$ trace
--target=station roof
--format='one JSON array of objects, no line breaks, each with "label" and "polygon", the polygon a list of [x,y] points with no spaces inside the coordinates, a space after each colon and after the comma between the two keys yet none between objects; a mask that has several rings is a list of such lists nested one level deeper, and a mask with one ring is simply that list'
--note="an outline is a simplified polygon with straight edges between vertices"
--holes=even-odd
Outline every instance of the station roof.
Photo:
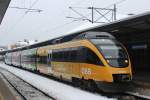
[{"label": "station roof", "polygon": [[[123,40],[123,39],[127,42],[129,40],[131,40],[136,41],[134,40],[138,38],[135,36],[139,36],[141,40],[142,40],[141,38],[145,36],[140,36],[143,35],[144,35],[145,32],[150,32],[150,12],[146,12],[148,13],[144,13],[139,15],[134,15],[130,17],[124,19],[118,20],[114,22],[98,25],[94,25],[96,26],[88,28],[81,30],[77,30],[79,31],[72,32],[67,35],[56,38],[49,40],[34,44],[26,47],[20,48],[19,49],[33,48],[41,46],[44,46],[49,44],[53,44],[53,43],[69,41],[70,40],[79,34],[89,31],[103,31],[108,32],[116,36],[117,36]],[[16,50],[18,49],[14,50],[14,51],[18,51]]]},{"label": "station roof", "polygon": [[[141,35],[144,35],[144,31],[145,32],[149,31],[150,33],[150,12],[147,12],[142,14],[137,15],[133,15],[129,17],[115,21],[110,23],[102,24],[96,24],[91,27],[84,29],[79,30],[77,31],[71,32],[66,35],[56,38],[39,43],[35,44],[32,46],[30,47],[35,47],[42,46],[50,44],[53,44],[59,42],[63,42],[68,41],[72,39],[79,34],[89,31],[99,31],[108,32],[114,35],[118,38],[118,36],[120,40],[124,40],[123,39],[126,41],[131,40],[136,41],[134,40],[138,38],[132,39],[137,36],[134,35],[139,35],[140,37],[141,38],[140,34]],[[145,36],[141,36],[143,37]]]},{"label": "station roof", "polygon": [[121,20],[111,23],[103,25],[101,25],[92,29],[89,30],[91,30],[106,31],[112,33],[122,34],[131,33],[144,32],[142,31],[150,30],[150,12],[149,12],[142,14],[133,16],[125,19]]},{"label": "station roof", "polygon": [[2,21],[6,11],[8,7],[11,0],[0,0],[0,25]]},{"label": "station roof", "polygon": [[130,17],[123,19],[119,20],[109,23],[98,25],[94,27],[89,28],[82,30],[77,31],[71,34],[79,33],[87,31],[103,31],[112,33],[116,34],[120,34],[124,33],[124,34],[128,33],[139,32],[143,31],[150,30],[150,12],[148,12],[138,15],[133,15]]},{"label": "station roof", "polygon": [[142,41],[146,39],[144,38],[147,37],[147,34],[144,33],[150,32],[150,12],[145,12],[147,13],[143,13],[138,15],[133,15],[129,17],[119,20],[109,23],[97,25],[93,26],[95,27],[91,27],[84,29],[80,30],[70,33],[71,34],[78,34],[88,31],[101,31],[108,32],[112,34],[118,38],[119,39],[126,42],[127,41],[140,41],[138,40]]}]

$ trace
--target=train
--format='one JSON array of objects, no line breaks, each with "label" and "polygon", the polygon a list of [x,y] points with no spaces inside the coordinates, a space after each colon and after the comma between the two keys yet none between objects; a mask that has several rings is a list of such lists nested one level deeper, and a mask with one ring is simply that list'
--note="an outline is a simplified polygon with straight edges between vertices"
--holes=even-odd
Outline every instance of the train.
[{"label": "train", "polygon": [[55,43],[43,46],[41,46],[33,48],[19,49],[14,51],[11,51],[5,54],[5,62],[6,64],[30,70],[39,72],[43,74],[52,76],[65,81],[70,82],[76,85],[94,90],[98,88],[104,91],[116,91],[125,90],[124,85],[130,83],[132,80],[132,74],[130,58],[125,47],[120,42],[116,40],[116,38],[109,33],[107,32],[96,32],[88,31],[90,32],[85,32],[80,34],[76,36],[71,40],[66,42],[60,43]]}]

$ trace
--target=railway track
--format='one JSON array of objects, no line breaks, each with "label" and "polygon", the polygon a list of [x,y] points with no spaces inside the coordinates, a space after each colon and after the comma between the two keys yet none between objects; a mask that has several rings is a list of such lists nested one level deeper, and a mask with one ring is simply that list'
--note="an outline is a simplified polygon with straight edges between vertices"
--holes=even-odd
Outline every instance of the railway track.
[{"label": "railway track", "polygon": [[[149,98],[142,97],[141,95],[135,95],[135,94],[131,92],[129,93],[124,93],[120,95],[114,95],[114,98],[117,98],[119,100],[149,100]],[[112,95],[112,97],[113,97],[113,96]]]},{"label": "railway track", "polygon": [[130,95],[136,98],[137,99],[133,99],[136,100],[138,99],[139,100],[150,100],[150,96],[140,95],[142,94],[131,92],[126,92],[127,95]]},{"label": "railway track", "polygon": [[4,78],[11,86],[20,96],[21,98],[21,100],[54,100],[56,99],[46,94],[38,89],[34,87],[28,83],[24,81],[20,78],[16,76],[12,73],[9,72],[5,70],[0,68],[0,73]]}]

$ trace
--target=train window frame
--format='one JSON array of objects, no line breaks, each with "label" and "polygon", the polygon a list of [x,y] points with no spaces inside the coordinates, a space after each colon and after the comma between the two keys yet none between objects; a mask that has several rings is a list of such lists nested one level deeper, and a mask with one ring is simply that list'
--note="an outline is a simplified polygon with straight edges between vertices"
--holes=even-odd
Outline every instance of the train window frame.
[{"label": "train window frame", "polygon": [[[51,61],[62,62],[66,62],[81,63],[85,63],[97,65],[104,66],[103,62],[101,60],[96,53],[87,47],[83,46],[80,46],[76,47],[65,48],[59,49],[53,49],[52,55],[52,59]],[[93,54],[94,56],[94,60],[96,57],[96,62],[88,60],[87,59],[88,56],[87,51],[91,52],[93,58]],[[73,56],[74,58],[71,57]],[[58,56],[60,57],[57,57]]]},{"label": "train window frame", "polygon": [[[103,43],[99,44],[98,42],[94,42],[93,40],[90,40],[92,44],[93,43],[95,45],[98,50],[98,51],[102,52],[101,48],[98,47],[98,45],[103,45],[101,46],[106,45],[104,46],[109,45],[113,45],[121,47],[122,50],[125,51],[126,56],[125,54],[126,58],[124,58],[118,59],[116,58],[112,59],[114,58],[110,59],[106,58],[104,54],[102,53],[101,53],[104,58],[107,62],[107,65],[108,63],[111,67],[120,68],[124,68],[129,66],[129,61],[128,63],[123,65],[123,63],[121,67],[121,65],[117,65],[116,62],[112,61],[115,59],[116,60],[120,60],[118,64],[120,64],[121,60],[122,60],[126,61],[124,60],[129,60],[129,57],[127,52],[123,45],[118,41],[114,39],[107,38],[107,40],[109,40],[113,41],[113,42],[109,42],[112,44],[107,43]],[[112,43],[114,42],[114,44]],[[124,61],[122,61],[122,62],[123,62]]]},{"label": "train window frame", "polygon": [[50,50],[49,49],[47,59],[47,63],[48,67],[51,67],[52,57],[52,52],[54,51]]},{"label": "train window frame", "polygon": [[78,53],[77,48],[73,47],[75,48],[71,48],[69,53],[69,57],[70,61],[72,61],[76,62],[77,60],[77,51]]},{"label": "train window frame", "polygon": [[[86,55],[86,61],[91,63],[92,64],[103,66],[104,66],[103,62],[101,60],[96,54],[96,53],[91,50],[92,49],[86,48],[86,53],[88,52],[90,52],[87,54]],[[91,57],[89,57],[89,55],[93,56]],[[92,59],[95,58],[95,60]],[[90,53],[91,53],[92,54],[88,54]],[[90,59],[89,60],[89,58],[90,58]]]}]

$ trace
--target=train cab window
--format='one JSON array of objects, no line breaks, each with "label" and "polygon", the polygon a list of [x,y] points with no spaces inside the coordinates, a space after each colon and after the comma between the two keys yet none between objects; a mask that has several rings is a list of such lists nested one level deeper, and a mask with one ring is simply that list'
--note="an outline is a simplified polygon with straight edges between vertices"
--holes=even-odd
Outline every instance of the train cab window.
[{"label": "train cab window", "polygon": [[106,39],[91,39],[91,41],[94,45],[95,44],[98,49],[102,54],[106,60],[108,64],[112,66],[113,67],[127,67],[129,63],[128,58],[128,56],[125,49],[122,47],[121,43],[113,39],[109,39],[110,38]]},{"label": "train cab window", "polygon": [[127,67],[129,63],[128,62],[128,57],[125,50],[119,45],[100,45],[102,46],[98,46],[102,52],[102,53],[107,61],[111,66],[120,67]]}]

